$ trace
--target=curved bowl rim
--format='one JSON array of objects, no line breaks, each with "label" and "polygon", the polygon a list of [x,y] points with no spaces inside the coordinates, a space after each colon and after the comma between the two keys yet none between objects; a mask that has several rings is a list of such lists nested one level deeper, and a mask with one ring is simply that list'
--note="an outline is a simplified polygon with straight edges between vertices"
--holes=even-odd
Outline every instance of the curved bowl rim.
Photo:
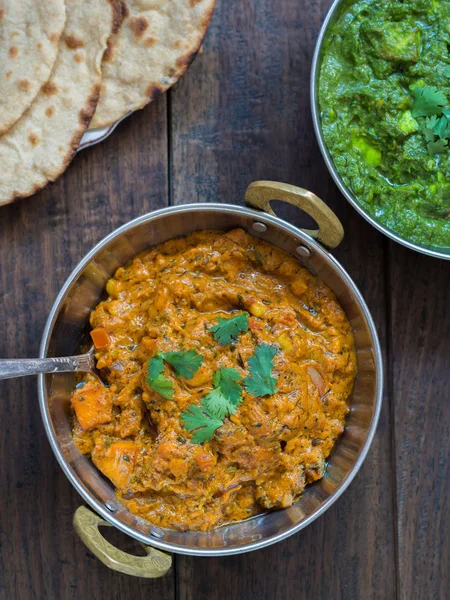
[{"label": "curved bowl rim", "polygon": [[316,137],[322,155],[328,169],[335,183],[348,202],[357,210],[360,215],[374,227],[389,238],[398,243],[412,250],[432,257],[446,260],[450,260],[450,249],[448,253],[417,244],[399,236],[393,231],[372,217],[357,201],[354,195],[351,193],[342,180],[335,167],[331,156],[324,141],[321,128],[318,95],[318,82],[320,61],[319,61],[322,48],[328,29],[337,10],[346,0],[334,0],[321,27],[316,43],[312,63],[310,81],[310,94],[312,117]]},{"label": "curved bowl rim", "polygon": [[113,231],[97,243],[80,261],[71,272],[56,298],[49,313],[43,333],[40,348],[39,356],[45,359],[52,328],[65,298],[72,285],[81,272],[103,247],[126,232],[146,222],[171,213],[211,210],[253,217],[260,221],[282,227],[286,231],[304,240],[319,254],[325,259],[329,260],[351,290],[366,319],[373,343],[376,371],[376,395],[373,415],[365,443],[352,469],[336,490],[323,504],[319,509],[301,522],[282,533],[273,535],[264,540],[229,549],[192,549],[179,546],[138,532],[119,521],[106,507],[91,496],[87,489],[80,485],[62,454],[52,430],[51,420],[47,409],[45,383],[45,375],[38,375],[38,390],[40,410],[47,437],[53,452],[60,466],[74,488],[95,512],[119,530],[140,542],[162,550],[177,554],[196,556],[216,556],[235,555],[263,548],[276,543],[296,533],[310,524],[326,511],[343,493],[354,479],[365,459],[372,443],[380,416],[383,393],[383,362],[381,348],[373,319],[365,302],[356,285],[337,260],[314,239],[296,227],[277,217],[237,205],[210,203],[197,203],[168,207],[145,214],[126,223]]}]

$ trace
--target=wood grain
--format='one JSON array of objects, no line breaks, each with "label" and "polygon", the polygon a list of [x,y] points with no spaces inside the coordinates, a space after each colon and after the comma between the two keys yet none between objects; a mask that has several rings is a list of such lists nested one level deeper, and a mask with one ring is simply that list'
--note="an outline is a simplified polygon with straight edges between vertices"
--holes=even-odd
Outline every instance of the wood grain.
[{"label": "wood grain", "polygon": [[[200,59],[191,68],[190,76],[178,83],[171,96],[171,174],[173,203],[204,201],[242,203],[243,194],[249,182],[259,179],[278,180],[308,188],[323,198],[335,209],[347,232],[344,242],[335,253],[359,285],[376,319],[383,342],[386,336],[385,240],[352,210],[337,191],[323,164],[315,139],[310,115],[308,85],[310,64],[316,36],[328,5],[305,0],[284,0],[275,5],[267,0],[219,4]],[[321,518],[299,534],[277,545],[252,554],[218,559],[179,557],[177,561],[177,593],[180,600],[245,599],[343,598],[347,599],[394,598],[396,593],[394,505],[389,401],[386,397],[379,429],[372,449],[359,475],[342,498]],[[282,209],[280,215],[299,225],[307,222],[294,208]]]},{"label": "wood grain", "polygon": [[392,309],[390,342],[392,359],[391,382],[395,403],[395,427],[398,505],[399,567],[402,600],[413,598],[432,600],[440,600],[449,596],[450,544],[449,540],[450,520],[448,501],[450,494],[450,394],[449,390],[450,328],[447,293],[450,282],[450,263],[423,256],[390,243],[390,281]]},{"label": "wood grain", "polygon": [[[247,184],[258,179],[272,179],[306,187],[324,199],[337,213],[347,231],[342,245],[333,253],[358,284],[376,321],[384,352],[388,383],[378,431],[371,450],[358,476],[340,500],[307,529],[279,544],[251,554],[215,559],[176,557],[174,570],[161,580],[138,580],[109,571],[85,549],[72,530],[72,513],[81,501],[53,458],[41,421],[34,378],[0,382],[0,448],[2,457],[0,507],[0,600],[82,599],[237,600],[361,600],[439,600],[448,597],[450,578],[449,512],[446,503],[450,493],[450,411],[448,397],[450,338],[446,291],[450,280],[450,264],[415,254],[388,241],[360,218],[337,191],[321,158],[313,132],[309,103],[309,71],[315,39],[331,0],[220,0],[200,57],[172,92],[124,122],[108,141],[82,152],[58,182],[33,198],[0,209],[0,356],[36,356],[46,316],[62,283],[83,254],[112,229],[138,215],[169,204],[203,201],[242,203]],[[279,215],[299,226],[308,226],[311,221],[292,207],[276,207]],[[136,551],[136,543],[109,529],[105,536],[125,549]]]},{"label": "wood grain", "polygon": [[[61,180],[34,197],[3,208],[0,212],[0,304],[3,312],[0,327],[0,357],[32,357],[38,355],[39,344],[46,317],[56,294],[73,267],[95,243],[117,226],[143,213],[166,205],[168,201],[167,149],[167,117],[166,98],[161,98],[152,106],[124,122],[107,142],[79,154]],[[139,580],[110,571],[89,553],[73,531],[72,514],[82,501],[56,463],[45,435],[39,411],[35,377],[0,382],[0,438],[2,462],[0,473],[0,599],[47,600],[94,598],[98,600],[117,600],[125,598],[148,598],[173,599],[173,573],[160,580]]]}]

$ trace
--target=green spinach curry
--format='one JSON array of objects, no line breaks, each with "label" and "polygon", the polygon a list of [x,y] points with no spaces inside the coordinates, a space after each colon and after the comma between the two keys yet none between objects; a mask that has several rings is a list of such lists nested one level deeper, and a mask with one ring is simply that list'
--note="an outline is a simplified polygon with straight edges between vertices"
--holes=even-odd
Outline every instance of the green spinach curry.
[{"label": "green spinach curry", "polygon": [[450,248],[450,102],[450,0],[358,0],[345,3],[324,44],[319,79],[319,106],[324,139],[341,179],[363,208],[374,218],[408,240],[420,245]]}]

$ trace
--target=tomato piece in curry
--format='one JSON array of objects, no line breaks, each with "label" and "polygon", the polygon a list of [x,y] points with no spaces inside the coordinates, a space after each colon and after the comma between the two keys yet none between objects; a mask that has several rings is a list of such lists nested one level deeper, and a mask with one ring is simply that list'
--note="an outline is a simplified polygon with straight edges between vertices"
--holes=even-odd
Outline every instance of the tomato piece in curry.
[{"label": "tomato piece in curry", "polygon": [[[238,229],[228,232],[204,231],[167,242],[143,252],[115,273],[106,286],[108,297],[94,309],[89,320],[93,329],[105,329],[111,343],[96,349],[97,366],[110,384],[106,389],[88,375],[72,395],[74,439],[79,448],[115,486],[117,497],[131,512],[159,527],[205,531],[273,509],[288,507],[303,493],[306,485],[323,477],[325,462],[343,428],[356,372],[354,341],[350,324],[331,290],[289,254]],[[221,367],[235,368],[244,379],[248,374],[248,360],[263,342],[277,348],[272,364],[277,388],[274,394],[256,398],[242,387],[242,402],[237,411],[227,416],[210,441],[197,445],[183,424],[181,414],[212,390],[214,373]],[[164,364],[164,377],[172,383],[173,398],[165,398],[151,389],[147,380],[148,361],[158,353],[192,349],[203,357],[203,363],[191,379],[179,378],[169,364]],[[248,327],[227,345],[220,345],[211,332],[219,317],[229,317],[248,311]]]}]

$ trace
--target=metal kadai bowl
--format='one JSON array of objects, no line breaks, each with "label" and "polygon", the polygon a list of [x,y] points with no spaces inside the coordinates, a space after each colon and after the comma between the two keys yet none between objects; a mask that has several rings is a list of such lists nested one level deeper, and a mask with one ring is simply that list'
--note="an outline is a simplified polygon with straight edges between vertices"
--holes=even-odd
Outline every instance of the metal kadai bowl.
[{"label": "metal kadai bowl", "polygon": [[342,180],[334,164],[332,156],[329,152],[325,142],[322,130],[319,100],[319,82],[320,72],[325,43],[332,31],[334,25],[345,7],[349,5],[348,0],[335,0],[330,8],[321,28],[316,44],[312,64],[310,86],[311,108],[315,133],[321,152],[331,176],[346,199],[371,225],[393,240],[412,250],[438,258],[450,260],[450,249],[441,248],[417,244],[401,236],[370,215],[358,202],[357,198]]},{"label": "metal kadai bowl", "polygon": [[[78,353],[89,329],[89,314],[103,296],[106,283],[117,269],[143,250],[171,239],[204,229],[230,230],[237,227],[290,253],[328,285],[336,295],[350,322],[355,336],[358,370],[345,429],[328,460],[324,478],[308,487],[302,497],[290,508],[268,513],[207,532],[183,532],[159,528],[131,513],[116,499],[113,486],[77,448],[71,437],[70,397],[75,385],[75,375],[68,373],[40,375],[38,385],[41,413],[50,444],[61,467],[72,484],[93,511],[85,506],[78,508],[74,517],[74,527],[90,550],[107,565],[122,572],[145,577],[160,577],[170,568],[171,556],[161,551],[190,555],[209,556],[237,554],[265,547],[300,531],[327,510],[349,486],[365,459],[376,429],[382,401],[382,358],[374,324],[365,302],[349,275],[323,246],[336,247],[342,239],[343,229],[335,214],[314,194],[293,186],[264,181],[251,184],[244,200],[254,209],[222,204],[192,204],[167,208],[144,215],[124,225],[106,237],[83,258],[66,281],[54,304],[45,327],[40,352],[41,357],[69,356]],[[305,232],[276,217],[270,207],[270,200],[285,200],[306,211],[318,224],[318,230]],[[116,549],[100,534],[99,525],[111,525],[145,545],[147,556],[136,557]]]}]

